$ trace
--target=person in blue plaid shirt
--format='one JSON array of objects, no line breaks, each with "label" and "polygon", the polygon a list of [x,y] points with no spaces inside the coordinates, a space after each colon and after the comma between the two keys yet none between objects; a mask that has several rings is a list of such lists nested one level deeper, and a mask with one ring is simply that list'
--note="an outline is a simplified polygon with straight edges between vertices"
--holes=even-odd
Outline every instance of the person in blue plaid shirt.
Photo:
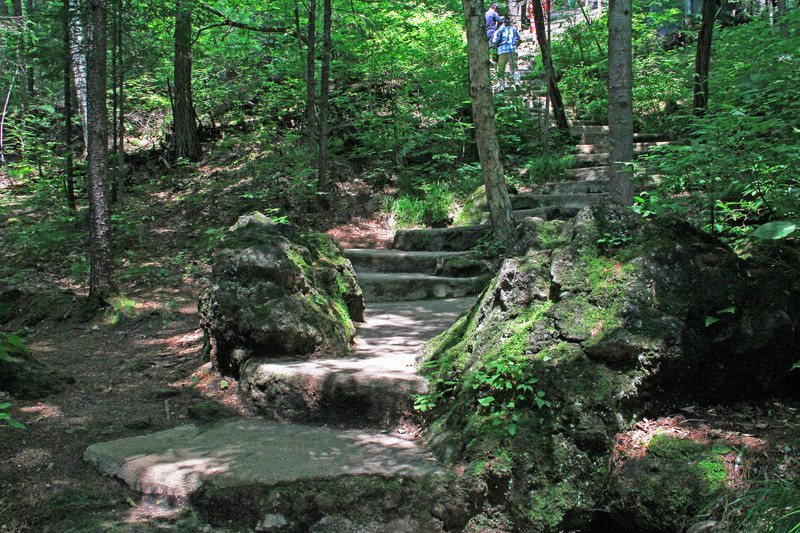
[{"label": "person in blue plaid shirt", "polygon": [[501,17],[499,24],[499,28],[495,33],[491,43],[497,48],[498,57],[497,70],[497,75],[499,79],[501,88],[505,88],[507,84],[507,78],[506,74],[507,66],[516,87],[520,84],[520,75],[517,69],[517,44],[521,38],[519,33],[510,19]]}]

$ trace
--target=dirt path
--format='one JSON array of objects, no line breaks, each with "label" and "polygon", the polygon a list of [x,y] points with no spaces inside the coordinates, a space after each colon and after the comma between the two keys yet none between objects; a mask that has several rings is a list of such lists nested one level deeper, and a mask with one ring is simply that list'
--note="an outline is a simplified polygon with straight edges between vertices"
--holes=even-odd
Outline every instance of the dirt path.
[{"label": "dirt path", "polygon": [[83,462],[84,449],[92,443],[173,427],[187,420],[199,421],[228,414],[248,414],[231,392],[236,386],[214,375],[202,361],[202,337],[197,314],[197,286],[185,285],[174,289],[157,289],[130,295],[137,307],[137,316],[116,327],[102,317],[82,323],[74,319],[43,322],[30,337],[28,345],[37,359],[76,381],[64,391],[48,398],[37,400],[4,399],[15,403],[10,414],[27,426],[25,430],[0,426],[0,532],[24,531],[61,532],[95,523],[121,522],[141,520],[152,514],[147,505],[130,505],[141,500],[116,481],[101,475]]}]

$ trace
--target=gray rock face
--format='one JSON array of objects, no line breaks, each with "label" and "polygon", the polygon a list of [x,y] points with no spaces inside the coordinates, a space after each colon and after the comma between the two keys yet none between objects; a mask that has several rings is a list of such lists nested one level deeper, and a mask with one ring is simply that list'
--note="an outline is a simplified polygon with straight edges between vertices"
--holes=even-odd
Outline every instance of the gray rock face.
[{"label": "gray rock face", "polygon": [[352,321],[363,321],[364,303],[352,267],[339,246],[329,236],[322,234],[299,235],[291,226],[275,223],[263,216],[255,215],[241,218],[228,232],[214,258],[212,284],[201,296],[199,304],[201,319],[212,361],[222,373],[238,377],[241,365],[251,358],[296,358],[333,357],[345,355],[355,332]]},{"label": "gray rock face", "polygon": [[549,531],[582,527],[607,496],[599,465],[608,464],[613,438],[632,417],[668,415],[681,402],[712,403],[799,391],[798,377],[788,372],[800,352],[800,289],[796,279],[741,259],[719,242],[671,219],[642,220],[626,210],[604,206],[586,207],[555,236],[549,223],[528,221],[520,230],[537,231],[536,239],[522,234],[517,241],[533,245],[505,261],[492,283],[468,314],[427,346],[417,364],[428,369],[427,378],[438,384],[429,391],[435,404],[429,437],[443,458],[478,458],[507,439],[516,453],[511,476],[515,481],[504,497],[520,530]]}]

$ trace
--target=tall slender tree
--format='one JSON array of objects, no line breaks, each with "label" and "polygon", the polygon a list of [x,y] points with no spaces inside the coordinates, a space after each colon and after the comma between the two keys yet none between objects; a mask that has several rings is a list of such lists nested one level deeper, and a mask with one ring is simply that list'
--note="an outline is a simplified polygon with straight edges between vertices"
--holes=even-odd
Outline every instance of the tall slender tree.
[{"label": "tall slender tree", "polygon": [[72,99],[72,54],[70,42],[70,32],[71,12],[69,0],[63,0],[62,8],[63,12],[63,69],[64,115],[65,126],[64,130],[65,142],[65,192],[68,206],[73,212],[76,208],[76,202],[74,188],[73,166],[72,125],[73,108]]},{"label": "tall slender tree", "polygon": [[608,40],[609,76],[608,84],[610,153],[609,158],[609,189],[611,200],[625,206],[633,205],[633,189],[631,163],[633,159],[633,129],[632,54],[631,44],[632,28],[632,0],[611,0],[609,4],[608,21]]},{"label": "tall slender tree", "polygon": [[109,191],[107,158],[108,154],[108,133],[106,97],[107,82],[106,81],[107,54],[106,26],[107,0],[86,0],[86,44],[88,136],[87,157],[87,173],[90,213],[90,241],[91,245],[89,305],[92,309],[104,306],[114,289],[111,241],[111,219],[108,199]]},{"label": "tall slender tree", "polygon": [[319,121],[318,184],[319,190],[324,191],[330,191],[328,172],[329,163],[328,150],[328,125],[330,81],[331,41],[331,18],[332,4],[331,0],[323,0],[323,37],[322,56],[320,76]]},{"label": "tall slender tree", "polygon": [[306,84],[306,107],[305,111],[306,119],[306,129],[307,141],[309,149],[312,154],[316,152],[316,93],[315,82],[316,78],[315,74],[316,56],[316,0],[309,0],[308,9],[307,42],[307,51],[305,80]]},{"label": "tall slender tree", "polygon": [[173,124],[174,134],[173,157],[178,158],[185,158],[191,161],[196,161],[200,159],[201,151],[198,130],[192,96],[192,57],[191,46],[192,16],[195,5],[193,1],[184,1],[178,0],[176,4],[175,17],[175,30],[174,39],[175,43],[174,66],[174,111]]},{"label": "tall slender tree", "polygon": [[708,78],[710,70],[710,64],[713,28],[715,19],[719,9],[719,0],[703,0],[701,25],[699,30],[696,54],[694,80],[693,103],[694,112],[697,116],[704,114],[708,103],[709,86],[708,82]]},{"label": "tall slender tree", "polygon": [[25,54],[27,26],[22,8],[22,4],[21,0],[12,0],[12,7],[14,16],[17,20],[19,30],[17,34],[17,62],[20,81],[18,86],[20,99],[20,119],[24,129],[27,106],[27,66]]},{"label": "tall slender tree", "polygon": [[466,22],[468,53],[470,95],[472,103],[473,119],[478,151],[495,240],[506,243],[510,241],[514,225],[514,220],[499,150],[499,145],[497,137],[495,112],[489,70],[488,44],[486,34],[482,0],[461,0]]},{"label": "tall slender tree", "polygon": [[542,8],[541,3],[537,1],[533,1],[532,5],[534,14],[534,24],[538,43],[540,47],[542,60],[546,75],[548,93],[557,127],[560,131],[569,132],[569,127],[561,93],[558,87],[554,69],[550,52],[549,40],[546,32],[544,14]]},{"label": "tall slender tree", "polygon": [[72,53],[73,79],[75,85],[78,108],[83,132],[84,146],[84,150],[88,145],[88,130],[86,72],[86,53],[84,40],[83,9],[79,0],[70,0],[71,13],[70,28],[70,39]]}]

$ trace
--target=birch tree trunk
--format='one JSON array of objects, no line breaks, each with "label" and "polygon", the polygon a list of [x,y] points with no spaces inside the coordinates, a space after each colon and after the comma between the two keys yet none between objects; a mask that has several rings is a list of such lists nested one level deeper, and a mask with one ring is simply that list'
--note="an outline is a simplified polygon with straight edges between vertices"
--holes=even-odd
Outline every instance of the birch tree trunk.
[{"label": "birch tree trunk", "polygon": [[609,68],[608,94],[609,102],[609,135],[610,143],[609,166],[609,190],[612,201],[624,206],[631,206],[633,202],[633,189],[631,163],[633,159],[633,124],[632,61],[631,39],[632,31],[632,0],[611,0],[609,4],[608,27],[609,31],[608,44]]},{"label": "birch tree trunk", "polygon": [[25,125],[25,119],[27,108],[27,98],[28,78],[25,54],[27,24],[23,13],[21,0],[12,0],[12,7],[14,16],[17,20],[17,26],[18,30],[17,37],[17,62],[20,81],[19,85],[20,105],[20,118],[23,130]]},{"label": "birch tree trunk", "polygon": [[77,102],[82,128],[84,143],[84,149],[88,148],[88,124],[86,74],[86,61],[84,37],[84,29],[81,20],[81,12],[79,0],[70,0],[71,13],[70,30],[72,58],[73,78],[76,90]]},{"label": "birch tree trunk", "polygon": [[111,220],[108,200],[109,192],[107,160],[108,150],[108,133],[106,97],[106,0],[87,0],[86,52],[88,135],[87,155],[88,167],[87,175],[90,210],[90,241],[91,245],[90,284],[88,303],[91,308],[104,307],[113,290],[112,276],[113,272],[111,242]]},{"label": "birch tree trunk", "polygon": [[462,0],[467,32],[470,93],[472,104],[476,140],[495,240],[502,243],[508,243],[512,235],[514,220],[499,152],[499,144],[497,138],[495,113],[489,71],[489,59],[482,0]]},{"label": "birch tree trunk", "polygon": [[63,55],[63,74],[65,137],[65,193],[68,206],[73,212],[76,208],[76,204],[74,188],[73,166],[72,125],[73,106],[72,101],[72,55],[70,43],[70,24],[71,18],[69,0],[63,0]]}]

